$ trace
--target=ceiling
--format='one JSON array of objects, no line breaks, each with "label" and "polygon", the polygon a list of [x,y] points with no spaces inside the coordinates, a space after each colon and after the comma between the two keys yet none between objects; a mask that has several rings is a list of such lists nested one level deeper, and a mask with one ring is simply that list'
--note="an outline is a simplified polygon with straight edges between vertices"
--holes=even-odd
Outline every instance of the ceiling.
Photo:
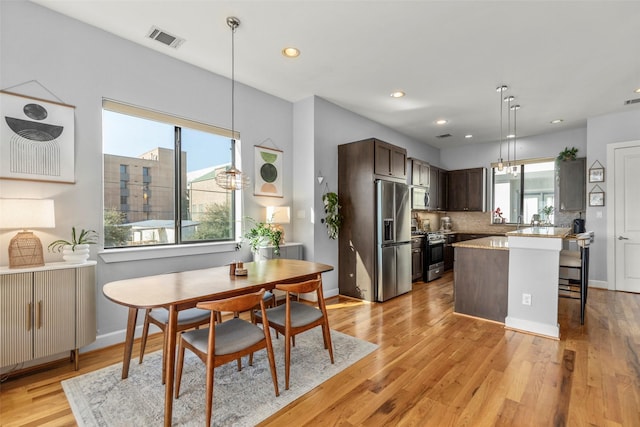
[{"label": "ceiling", "polygon": [[[395,1],[319,0],[261,1],[94,0],[90,1],[38,0],[34,2],[170,56],[230,78],[231,72],[231,31],[225,22],[228,16],[237,16],[241,22],[235,36],[235,80],[292,102],[315,95],[438,148],[495,141],[500,137],[499,83],[510,86],[505,95],[513,95],[520,106],[517,117],[517,136],[523,137],[585,126],[587,117],[639,108],[640,103],[625,106],[625,100],[640,99],[640,55],[640,1]],[[146,37],[152,25],[187,40],[176,50]],[[280,54],[285,46],[295,46],[302,52],[297,59],[288,59]],[[390,93],[399,89],[407,93],[403,98],[391,98]],[[449,122],[443,126],[434,124],[441,117]],[[563,119],[561,124],[550,124],[553,119]]]}]

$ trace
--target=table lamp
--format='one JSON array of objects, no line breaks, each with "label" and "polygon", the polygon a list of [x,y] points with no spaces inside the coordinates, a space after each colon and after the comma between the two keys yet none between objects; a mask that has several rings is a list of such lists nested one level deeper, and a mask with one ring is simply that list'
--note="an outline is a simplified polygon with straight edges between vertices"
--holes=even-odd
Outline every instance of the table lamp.
[{"label": "table lamp", "polygon": [[266,222],[271,225],[271,227],[281,232],[281,244],[285,244],[284,234],[285,236],[284,229],[281,224],[290,224],[290,206],[266,206]]},{"label": "table lamp", "polygon": [[49,199],[0,199],[0,228],[7,229],[22,229],[11,240],[9,246],[9,269],[44,266],[43,249],[40,239],[27,229],[42,228],[55,228],[55,220],[54,201]]}]

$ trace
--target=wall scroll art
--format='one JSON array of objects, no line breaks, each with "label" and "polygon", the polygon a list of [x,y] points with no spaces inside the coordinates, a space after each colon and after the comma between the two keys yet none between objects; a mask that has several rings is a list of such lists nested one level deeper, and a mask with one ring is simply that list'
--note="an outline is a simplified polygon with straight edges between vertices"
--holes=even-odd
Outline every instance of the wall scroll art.
[{"label": "wall scroll art", "polygon": [[282,171],[283,153],[281,150],[255,145],[255,159],[254,157],[255,166],[254,195],[259,196],[283,197]]},{"label": "wall scroll art", "polygon": [[56,102],[39,99],[0,90],[0,178],[75,183],[74,146],[74,111],[75,107]]},{"label": "wall scroll art", "polygon": [[589,169],[589,182],[604,182],[605,178],[604,177],[604,167],[600,162],[596,160]]},{"label": "wall scroll art", "polygon": [[603,190],[600,186],[596,184],[589,193],[589,206],[604,206],[605,204],[605,194]]}]

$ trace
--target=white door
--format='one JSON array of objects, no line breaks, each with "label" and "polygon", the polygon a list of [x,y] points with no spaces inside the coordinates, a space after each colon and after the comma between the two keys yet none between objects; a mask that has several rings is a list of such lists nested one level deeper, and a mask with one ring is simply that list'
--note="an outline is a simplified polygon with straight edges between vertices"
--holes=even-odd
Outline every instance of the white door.
[{"label": "white door", "polygon": [[614,227],[615,233],[615,264],[616,290],[640,293],[640,191],[638,187],[640,180],[640,145],[615,149],[614,159],[615,205]]}]

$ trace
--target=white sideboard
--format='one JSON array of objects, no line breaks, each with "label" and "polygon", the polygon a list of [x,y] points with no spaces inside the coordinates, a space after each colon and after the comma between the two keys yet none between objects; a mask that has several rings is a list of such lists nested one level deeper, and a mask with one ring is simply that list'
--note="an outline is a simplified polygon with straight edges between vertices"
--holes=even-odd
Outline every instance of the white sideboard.
[{"label": "white sideboard", "polygon": [[15,269],[0,266],[0,368],[45,357],[68,351],[75,362],[75,370],[79,367],[78,349],[95,341],[96,337],[96,261],[89,261],[83,264],[51,263],[42,267]]},{"label": "white sideboard", "polygon": [[280,258],[286,259],[290,259],[303,260],[303,247],[302,243],[296,243],[292,242],[290,243],[285,243],[280,245],[280,254],[276,255],[274,252],[276,247],[270,246],[260,247],[258,252],[255,257],[256,262],[257,261]]}]

